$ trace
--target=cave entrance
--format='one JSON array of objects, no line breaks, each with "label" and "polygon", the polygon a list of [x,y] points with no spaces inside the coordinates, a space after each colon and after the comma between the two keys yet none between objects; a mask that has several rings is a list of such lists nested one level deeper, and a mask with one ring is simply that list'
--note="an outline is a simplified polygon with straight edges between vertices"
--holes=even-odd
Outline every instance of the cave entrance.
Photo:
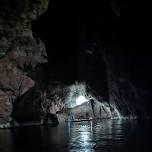
[{"label": "cave entrance", "polygon": [[72,121],[88,121],[94,119],[106,118],[107,119],[111,118],[111,113],[110,108],[108,103],[103,101],[102,99],[97,96],[92,92],[89,90],[87,90],[86,84],[83,82],[74,82],[76,83],[69,86],[65,89],[64,104],[65,102],[64,109],[63,107],[62,111],[58,112],[57,115],[59,122]]},{"label": "cave entrance", "polygon": [[[45,44],[48,56],[48,79],[54,81],[58,80],[66,83],[71,84],[76,81],[84,81],[88,84],[99,94],[104,98],[104,100],[108,101],[108,93],[107,82],[106,69],[102,55],[102,51],[98,46],[97,41],[100,40],[99,35],[101,29],[97,29],[100,31],[94,31],[95,28],[93,23],[97,21],[92,17],[91,19],[86,13],[91,11],[84,7],[86,6],[81,4],[82,6],[81,10],[77,10],[78,7],[72,8],[74,9],[67,8],[65,1],[64,3],[51,2],[47,11],[35,21],[33,23],[33,32],[34,36],[42,39]],[[62,14],[58,13],[62,10]],[[90,20],[95,21],[90,23]]]},{"label": "cave entrance", "polygon": [[[47,12],[45,13],[35,21],[33,23],[33,33],[35,37],[40,37],[45,44],[48,56],[48,78],[49,82],[54,81],[58,81],[62,82],[66,85],[70,85],[77,81],[85,82],[91,86],[86,89],[90,90],[88,89],[92,87],[96,96],[100,95],[106,101],[108,101],[108,91],[107,82],[106,69],[102,55],[102,51],[95,43],[98,37],[97,34],[98,32],[93,30],[93,24],[90,24],[90,19],[91,18],[86,18],[86,12],[84,12],[89,10],[82,9],[82,14],[78,16],[77,10],[72,10],[70,14],[66,12],[61,4],[54,7],[55,4],[50,4]],[[85,94],[79,94],[72,98],[70,104],[76,103],[76,97],[82,96],[86,98]],[[58,14],[59,9],[63,9],[63,13]],[[88,106],[86,102],[78,106],[83,107],[83,104]],[[80,98],[78,98],[78,104],[81,103]],[[90,106],[95,105],[90,102]],[[99,109],[98,112],[103,111]],[[87,20],[84,20],[85,17]],[[85,114],[88,116],[89,114]]]}]

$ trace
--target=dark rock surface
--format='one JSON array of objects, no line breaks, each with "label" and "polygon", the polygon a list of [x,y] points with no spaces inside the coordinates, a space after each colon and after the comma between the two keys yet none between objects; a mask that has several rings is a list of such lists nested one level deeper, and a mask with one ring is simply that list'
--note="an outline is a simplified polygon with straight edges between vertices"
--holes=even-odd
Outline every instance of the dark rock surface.
[{"label": "dark rock surface", "polygon": [[56,114],[57,112],[62,110],[63,106],[64,106],[62,98],[63,98],[63,89],[61,84],[52,84],[51,87],[47,90],[42,89],[37,86],[34,87],[30,89],[24,94],[16,100],[13,106],[13,108],[12,117],[19,123],[23,125],[28,123],[29,124],[42,124],[44,123],[57,121]]},{"label": "dark rock surface", "polygon": [[145,50],[145,54],[142,53],[140,54],[141,47],[137,52],[136,49],[131,49],[130,48],[128,52],[121,52],[119,51],[114,54],[112,53],[112,49],[109,49],[105,54],[104,58],[106,67],[108,84],[109,97],[109,101],[114,104],[115,104],[118,109],[122,115],[127,117],[131,116],[135,116],[139,118],[151,118],[152,114],[152,111],[149,109],[152,109],[151,100],[152,99],[151,92],[152,91],[150,78],[152,73],[151,74],[150,68],[152,64],[150,57],[150,52],[149,54],[146,48]]},{"label": "dark rock surface", "polygon": [[[150,55],[143,49],[140,55],[140,50],[130,47],[135,37],[131,39],[132,30],[127,33],[127,29],[123,34],[127,37],[120,38],[120,4],[119,0],[102,1],[102,6],[97,2],[92,3],[83,1],[83,2],[76,1],[59,3],[55,1],[48,7],[49,0],[1,0],[0,3],[0,120],[1,128],[16,126],[23,124],[41,124],[49,122],[57,122],[56,113],[63,111],[66,94],[66,88],[76,81],[84,82],[94,90],[87,88],[89,93],[94,93],[95,97],[101,96],[108,106],[112,105],[110,110],[115,115],[116,108],[123,117],[132,117],[147,118],[152,117],[151,91],[151,84],[150,82],[152,74],[150,69],[152,64]],[[121,48],[120,45],[121,38],[123,40]],[[128,37],[132,40],[129,44]],[[35,39],[34,35],[40,37]],[[124,4],[123,8],[126,12],[125,6]],[[52,20],[49,23],[48,19]],[[135,44],[138,42],[139,38]]]},{"label": "dark rock surface", "polygon": [[30,77],[30,71],[36,73],[36,69],[37,65],[47,62],[47,56],[43,42],[39,39],[34,38],[32,33],[31,26],[31,22],[39,17],[43,13],[47,10],[48,0],[35,0],[37,1],[29,0],[15,0],[11,1],[7,0],[2,0],[0,3],[0,124],[4,124],[3,126],[11,126],[11,125],[4,125],[7,123],[9,123],[10,119],[10,115],[12,114],[13,106],[14,102],[23,95],[27,93],[31,89],[35,86],[36,82],[33,77]]}]

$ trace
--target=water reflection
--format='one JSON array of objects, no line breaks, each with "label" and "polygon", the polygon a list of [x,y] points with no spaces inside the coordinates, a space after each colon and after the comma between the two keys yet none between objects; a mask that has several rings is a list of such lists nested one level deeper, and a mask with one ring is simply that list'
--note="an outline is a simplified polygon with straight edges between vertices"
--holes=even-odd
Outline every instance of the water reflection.
[{"label": "water reflection", "polygon": [[80,151],[85,152],[91,152],[95,151],[93,149],[95,145],[95,142],[92,141],[93,137],[92,131],[92,127],[91,123],[93,122],[83,122],[83,125],[80,121],[79,123],[73,123],[70,129],[71,129],[71,131],[69,143],[69,151],[72,152]]},{"label": "water reflection", "polygon": [[13,147],[12,133],[11,130],[7,130],[3,129],[5,130],[0,130],[0,152],[8,152],[12,151]]},{"label": "water reflection", "polygon": [[42,152],[104,152],[135,151],[142,152],[151,147],[151,143],[152,133],[151,129],[152,127],[152,122],[143,122],[139,123],[135,121],[113,120],[103,120],[101,121],[94,121],[76,122],[64,124],[61,124],[57,126],[47,126],[27,127],[12,129],[0,130],[0,152]]},{"label": "water reflection", "polygon": [[106,121],[94,122],[95,121],[78,122],[72,123],[70,128],[69,135],[70,133],[69,146],[70,152],[78,152],[76,151],[84,152],[88,152],[101,151],[101,149],[105,149],[106,146],[110,147],[111,146],[115,143],[113,142],[117,142],[117,146],[122,143],[123,136],[122,133],[122,126],[121,120],[117,121],[117,124],[114,124],[112,120],[104,120]]}]

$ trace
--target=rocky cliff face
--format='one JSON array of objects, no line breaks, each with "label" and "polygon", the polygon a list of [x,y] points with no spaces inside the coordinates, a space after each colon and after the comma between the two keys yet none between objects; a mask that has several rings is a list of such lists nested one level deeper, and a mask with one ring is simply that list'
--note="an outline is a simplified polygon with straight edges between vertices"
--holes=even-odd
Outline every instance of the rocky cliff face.
[{"label": "rocky cliff face", "polygon": [[130,52],[121,52],[114,50],[117,52],[113,53],[107,53],[110,52],[114,49],[112,49],[104,53],[104,59],[106,67],[109,96],[109,102],[115,105],[118,110],[121,114],[122,116],[127,117],[147,118],[151,118],[152,114],[150,109],[152,108],[151,105],[151,88],[150,86],[151,82],[149,78],[151,77],[151,71],[149,71],[150,68],[152,64],[148,56],[148,54],[145,50],[146,55],[144,56],[139,53],[140,52],[134,50]]},{"label": "rocky cliff face", "polygon": [[[152,109],[151,104],[151,86],[150,88],[151,82],[151,73],[150,68],[152,64],[150,57],[150,55],[146,49],[133,49],[129,48],[125,51],[125,47],[127,46],[123,46],[124,48],[120,48],[120,46],[114,46],[111,44],[106,45],[97,41],[89,44],[92,47],[85,47],[81,52],[80,60],[81,62],[81,74],[82,78],[86,80],[86,83],[90,85],[95,91],[98,95],[102,96],[103,100],[115,107],[122,117],[126,117],[127,119],[138,118],[151,118],[152,114],[151,109]],[[111,107],[111,111],[115,111],[113,107]]]},{"label": "rocky cliff face", "polygon": [[33,20],[38,18],[41,14],[47,10],[48,0],[35,0],[37,1],[29,0],[15,0],[11,1],[7,0],[2,0],[0,3],[0,124],[8,124],[9,125],[10,117],[12,113],[14,101],[16,100],[35,86],[37,82],[34,78],[29,76],[29,70],[36,73],[36,67],[40,64],[47,62],[47,56],[43,42],[39,39],[33,37],[31,27],[31,23]]}]

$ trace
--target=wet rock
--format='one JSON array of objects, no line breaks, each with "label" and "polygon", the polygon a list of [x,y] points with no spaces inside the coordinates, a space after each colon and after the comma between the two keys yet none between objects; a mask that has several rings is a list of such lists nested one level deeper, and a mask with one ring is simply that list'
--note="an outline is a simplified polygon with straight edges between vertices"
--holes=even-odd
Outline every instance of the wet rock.
[{"label": "wet rock", "polygon": [[[39,38],[34,38],[32,32],[31,25],[33,20],[37,19],[40,15],[46,11],[48,6],[48,0],[35,0],[37,1],[29,0],[15,0],[11,1],[7,0],[3,1],[0,1],[0,124],[5,127],[9,127],[13,125],[9,120],[12,113],[14,101],[18,100],[21,96],[27,93],[30,89],[34,87],[37,82],[36,79],[37,76],[30,78],[30,71],[36,73],[36,67],[43,63],[47,63],[47,56],[44,44]],[[33,106],[35,105],[30,105]],[[29,109],[32,110],[34,109]]]},{"label": "wet rock", "polygon": [[1,88],[13,91],[16,96],[19,96],[23,94],[29,89],[34,86],[35,82],[22,71],[18,69],[16,64],[13,63],[13,60],[12,62],[6,57],[5,59],[1,59],[0,62],[0,74],[1,72],[0,79],[0,86]]},{"label": "wet rock", "polygon": [[[151,114],[151,112],[147,110],[146,106],[148,105],[144,100],[147,98],[143,99],[142,98],[143,92],[139,92],[139,87],[140,89],[144,86],[140,85],[140,86],[138,85],[142,82],[139,77],[138,84],[134,82],[136,82],[133,77],[134,75],[132,71],[126,67],[126,64],[130,65],[129,61],[125,61],[130,59],[129,58],[127,55],[124,60],[123,54],[121,58],[120,59],[121,54],[120,52],[116,52],[114,55],[110,50],[110,53],[105,52],[104,58],[107,72],[108,89],[109,93],[109,103],[114,106],[110,108],[112,109],[110,110],[114,111],[114,109],[118,109],[113,113],[114,116],[117,112],[117,110],[120,114],[122,118],[123,117],[129,119],[133,119],[137,118],[142,119],[140,118],[147,119]],[[136,80],[138,76],[138,75],[136,72]],[[138,71],[138,69],[135,70]],[[145,84],[144,84],[145,86],[147,85]]]},{"label": "wet rock", "polygon": [[56,114],[57,112],[62,110],[63,106],[63,104],[62,100],[63,96],[61,95],[62,89],[63,88],[59,88],[59,86],[52,85],[52,88],[49,87],[49,90],[44,90],[36,86],[30,89],[14,102],[13,107],[12,117],[21,125],[28,125],[32,124],[32,125],[36,124],[54,123],[58,123],[57,117]]},{"label": "wet rock", "polygon": [[19,123],[21,124],[23,123],[36,122],[34,123],[40,122],[41,118],[40,119],[41,113],[41,103],[43,99],[41,96],[41,92],[36,88],[32,88],[30,89],[14,102],[13,107],[12,117]]},{"label": "wet rock", "polygon": [[48,4],[48,0],[34,0],[36,1],[30,0],[15,0],[11,1],[7,0],[3,1],[3,0],[0,3],[0,29],[5,29],[14,30],[14,29],[18,31],[22,29],[23,26],[30,22],[38,17],[47,10]]},{"label": "wet rock", "polygon": [[9,118],[10,114],[11,115],[13,108],[12,103],[10,99],[12,97],[8,97],[10,96],[5,92],[1,90],[0,91],[0,122],[4,124],[4,123],[8,122]]},{"label": "wet rock", "polygon": [[1,129],[8,128],[12,128],[21,126],[15,121],[15,120],[10,117],[8,121],[4,123],[1,123],[0,126]]}]

